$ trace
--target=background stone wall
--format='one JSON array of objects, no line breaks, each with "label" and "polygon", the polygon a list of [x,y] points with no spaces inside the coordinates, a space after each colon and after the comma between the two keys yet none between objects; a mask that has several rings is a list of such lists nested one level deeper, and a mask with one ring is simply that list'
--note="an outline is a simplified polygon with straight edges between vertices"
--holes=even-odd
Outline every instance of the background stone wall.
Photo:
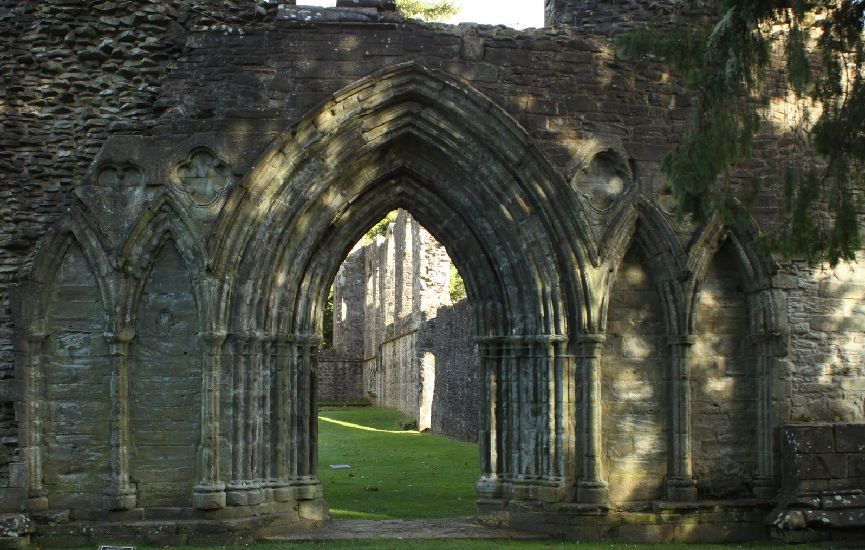
[{"label": "background stone wall", "polygon": [[420,335],[427,359],[435,364],[435,384],[431,406],[431,431],[457,439],[474,442],[478,440],[480,409],[480,375],[478,350],[473,338],[475,331],[475,319],[473,309],[467,298],[448,306],[439,307],[434,318],[428,320],[420,328]]},{"label": "background stone wall", "polygon": [[363,382],[363,362],[359,359],[352,359],[343,355],[338,355],[332,350],[322,350],[318,357],[318,372],[319,398],[322,403],[333,402],[345,403],[350,402],[360,402],[364,399]]},{"label": "background stone wall", "polygon": [[57,508],[92,508],[101,506],[106,479],[110,471],[111,365],[103,332],[104,307],[93,271],[80,249],[73,244],[66,255],[54,284],[50,286],[53,307],[49,310],[46,321],[50,335],[46,342],[47,354],[50,358],[46,366],[43,384],[48,409],[47,422],[43,429],[43,439],[46,450],[44,458],[44,484],[50,506]]},{"label": "background stone wall", "polygon": [[368,396],[378,405],[396,409],[413,418],[418,419],[421,429],[429,427],[429,418],[420,418],[424,400],[424,388],[433,383],[430,373],[423,370],[421,363],[421,351],[418,346],[417,330],[420,324],[433,315],[438,307],[451,301],[447,292],[447,277],[449,262],[446,252],[416,221],[408,217],[407,213],[400,211],[395,222],[388,227],[386,236],[379,236],[367,247],[365,255],[365,310],[363,331],[364,385]]},{"label": "background stone wall", "polygon": [[159,252],[143,290],[130,369],[129,406],[130,429],[132,437],[130,480],[137,485],[139,504],[143,506],[192,506],[192,489],[196,476],[196,450],[200,442],[201,378],[201,361],[194,360],[202,355],[198,333],[200,325],[189,273],[186,265],[173,243],[169,242]]},{"label": "background stone wall", "polygon": [[[363,361],[363,394],[375,404],[396,409],[417,420],[420,428],[464,440],[476,441],[478,432],[479,363],[474,342],[474,314],[467,299],[452,306],[449,290],[451,264],[445,248],[404,210],[400,210],[395,220],[387,229],[386,234],[365,245],[355,247],[341,267],[334,283],[334,349],[320,355],[320,395],[323,400],[342,393],[354,400],[355,371],[346,372]],[[337,366],[332,357],[355,358]]]}]

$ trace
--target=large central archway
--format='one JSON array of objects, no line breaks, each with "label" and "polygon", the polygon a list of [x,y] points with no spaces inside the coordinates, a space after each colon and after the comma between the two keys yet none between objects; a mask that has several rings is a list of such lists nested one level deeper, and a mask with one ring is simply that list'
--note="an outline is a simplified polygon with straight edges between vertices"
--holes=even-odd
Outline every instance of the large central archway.
[{"label": "large central archway", "polygon": [[[296,496],[320,494],[316,474],[315,355],[327,291],[342,260],[367,228],[395,207],[409,210],[445,247],[465,277],[466,289],[475,307],[482,368],[481,469],[478,496],[559,500],[573,484],[576,471],[573,440],[574,362],[576,336],[593,324],[581,282],[590,248],[574,195],[517,123],[477,91],[410,64],[371,76],[341,92],[274,143],[228,200],[211,243],[214,279],[207,282],[218,305],[213,317],[214,350],[205,369],[205,397],[215,404],[210,418],[206,416],[202,471],[208,474],[197,490],[199,508],[220,499],[218,387],[221,358],[244,391],[235,392],[231,472],[225,494],[229,504],[253,503],[260,498],[263,480],[272,480],[266,489]],[[232,342],[221,355],[217,350],[226,334]]]}]

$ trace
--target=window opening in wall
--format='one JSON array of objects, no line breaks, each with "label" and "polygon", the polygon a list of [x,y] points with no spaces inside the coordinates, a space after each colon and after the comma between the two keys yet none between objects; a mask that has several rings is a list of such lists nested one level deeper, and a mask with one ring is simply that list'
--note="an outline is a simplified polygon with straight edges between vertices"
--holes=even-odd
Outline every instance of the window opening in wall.
[{"label": "window opening in wall", "polygon": [[479,377],[478,356],[474,340],[474,317],[461,277],[445,249],[407,211],[391,211],[362,237],[345,259],[334,280],[323,334],[329,346],[322,346],[318,362],[319,412],[319,475],[330,503],[332,517],[370,519],[460,516],[473,514],[478,467]]}]

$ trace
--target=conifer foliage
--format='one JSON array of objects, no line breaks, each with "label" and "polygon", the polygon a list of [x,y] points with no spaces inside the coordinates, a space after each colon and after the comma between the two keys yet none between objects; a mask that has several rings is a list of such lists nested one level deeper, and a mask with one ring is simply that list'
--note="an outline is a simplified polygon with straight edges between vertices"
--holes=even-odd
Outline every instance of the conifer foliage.
[{"label": "conifer foliage", "polygon": [[441,21],[459,13],[459,6],[450,0],[396,0],[398,10],[405,16],[421,19],[425,21]]},{"label": "conifer foliage", "polygon": [[767,231],[762,241],[770,251],[815,262],[853,259],[860,246],[861,191],[865,185],[865,87],[863,29],[865,22],[865,0],[704,0],[699,3],[713,15],[702,23],[682,18],[669,29],[659,31],[643,27],[623,36],[618,42],[626,56],[637,58],[652,54],[672,65],[697,93],[691,128],[681,143],[665,157],[662,167],[668,177],[681,216],[691,215],[699,223],[716,211],[730,224],[740,220],[759,193],[761,183],[757,177],[747,193],[735,193],[719,179],[731,165],[751,158],[755,138],[762,127],[770,99],[765,77],[781,51],[785,59],[783,73],[789,90],[803,106],[804,159],[791,159],[774,174],[781,193],[783,222]]}]

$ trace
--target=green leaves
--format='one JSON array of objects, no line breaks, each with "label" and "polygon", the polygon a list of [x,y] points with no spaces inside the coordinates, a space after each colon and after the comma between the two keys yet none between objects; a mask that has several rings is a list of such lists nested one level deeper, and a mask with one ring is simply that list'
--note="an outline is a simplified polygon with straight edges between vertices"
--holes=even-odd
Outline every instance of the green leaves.
[{"label": "green leaves", "polygon": [[[723,178],[729,166],[750,160],[756,135],[767,129],[763,115],[771,97],[777,97],[778,89],[765,85],[764,76],[777,67],[772,58],[773,46],[782,46],[785,83],[795,98],[811,105],[803,111],[800,127],[808,141],[794,157],[784,152],[785,165],[778,166],[775,181],[783,181],[782,221],[766,231],[763,243],[769,250],[815,262],[853,259],[861,244],[859,217],[865,158],[865,102],[863,28],[865,24],[865,0],[715,0],[718,17],[712,24],[678,23],[662,32],[641,28],[618,40],[626,56],[639,57],[653,53],[682,75],[697,97],[691,128],[678,147],[665,157],[662,167],[670,181],[680,216],[689,216],[700,223],[716,212],[729,224],[743,218],[758,195],[761,181],[756,175],[750,190],[744,191]],[[808,114],[813,111],[820,116],[810,128]],[[783,28],[783,39],[777,40],[778,28]]]},{"label": "green leaves", "polygon": [[457,14],[460,10],[459,6],[450,0],[396,0],[397,7],[400,12],[407,17],[419,18],[425,21],[440,21]]}]

